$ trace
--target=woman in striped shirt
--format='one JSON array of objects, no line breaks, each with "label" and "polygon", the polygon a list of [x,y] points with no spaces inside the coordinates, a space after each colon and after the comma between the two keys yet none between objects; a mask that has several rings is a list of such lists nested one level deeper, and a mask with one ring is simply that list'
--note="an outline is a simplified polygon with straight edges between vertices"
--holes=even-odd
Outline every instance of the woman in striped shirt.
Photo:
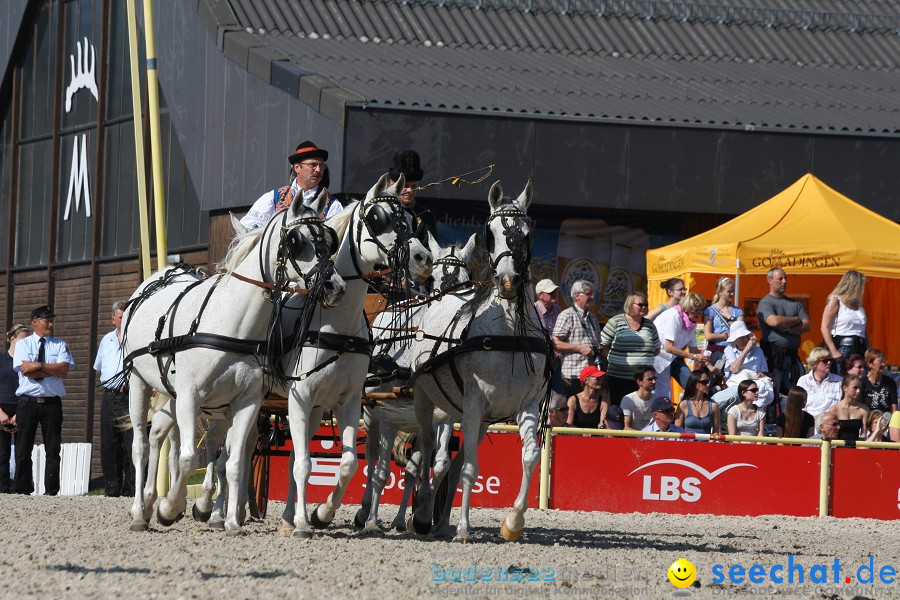
[{"label": "woman in striped shirt", "polygon": [[636,368],[642,366],[652,367],[654,356],[660,352],[660,343],[656,327],[646,316],[648,309],[647,296],[642,292],[634,292],[627,297],[624,304],[624,312],[616,315],[609,319],[601,333],[601,351],[608,359],[607,377],[611,403],[618,406],[624,396],[636,390],[634,375]]}]

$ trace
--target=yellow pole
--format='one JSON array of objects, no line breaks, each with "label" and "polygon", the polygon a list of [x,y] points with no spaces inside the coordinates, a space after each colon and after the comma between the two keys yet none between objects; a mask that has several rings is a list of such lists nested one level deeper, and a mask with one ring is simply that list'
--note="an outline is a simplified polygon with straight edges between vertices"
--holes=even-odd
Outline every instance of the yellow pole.
[{"label": "yellow pole", "polygon": [[157,251],[157,269],[164,269],[168,262],[165,215],[165,202],[163,182],[158,91],[158,83],[157,62],[155,50],[155,33],[153,15],[153,0],[143,0],[148,86],[148,108],[150,123],[151,145],[151,153],[154,187],[154,199]]},{"label": "yellow pole", "polygon": [[135,10],[135,0],[127,0],[127,13],[131,78],[135,144],[136,172],[138,192],[142,278],[147,279],[151,273],[150,240],[145,169],[144,143],[142,121],[139,58],[137,26]]},{"label": "yellow pole", "polygon": [[160,497],[167,495],[170,488],[170,481],[169,456],[171,448],[170,440],[166,436],[160,448],[160,453],[156,477],[156,483],[157,491]]},{"label": "yellow pole", "polygon": [[829,486],[830,472],[831,450],[831,442],[827,439],[823,439],[821,447],[820,469],[819,504],[819,517],[828,516],[829,510]]},{"label": "yellow pole", "polygon": [[552,442],[551,428],[547,428],[544,432],[545,439],[541,449],[540,467],[539,506],[540,510],[549,508],[549,481],[550,475],[551,453],[550,447]]}]

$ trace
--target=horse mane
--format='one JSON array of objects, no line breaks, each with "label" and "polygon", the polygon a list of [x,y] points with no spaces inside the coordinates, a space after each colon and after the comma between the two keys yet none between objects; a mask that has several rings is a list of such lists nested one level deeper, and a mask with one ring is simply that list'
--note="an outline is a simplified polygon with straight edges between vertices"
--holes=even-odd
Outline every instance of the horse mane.
[{"label": "horse mane", "polygon": [[230,274],[247,256],[256,246],[259,242],[264,232],[264,227],[251,229],[242,233],[238,233],[232,241],[224,258],[217,264],[217,268]]},{"label": "horse mane", "polygon": [[344,207],[341,212],[327,220],[326,224],[335,230],[339,242],[343,241],[354,214],[358,207],[359,201],[354,201]]}]

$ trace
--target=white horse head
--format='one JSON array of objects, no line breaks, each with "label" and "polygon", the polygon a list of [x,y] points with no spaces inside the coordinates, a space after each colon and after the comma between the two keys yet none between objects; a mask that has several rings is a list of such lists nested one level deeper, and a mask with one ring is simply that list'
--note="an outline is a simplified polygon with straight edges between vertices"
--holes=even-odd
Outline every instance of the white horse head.
[{"label": "white horse head", "polygon": [[478,251],[477,234],[472,234],[465,245],[461,246],[453,244],[444,249],[437,243],[433,236],[428,236],[429,248],[434,258],[432,276],[434,283],[432,288],[436,291],[445,291],[460,283],[471,281],[471,274],[475,272],[473,267]]},{"label": "white horse head", "polygon": [[532,232],[532,221],[527,215],[527,210],[531,203],[533,187],[530,179],[517,199],[504,198],[499,180],[491,187],[488,199],[492,211],[485,226],[486,245],[493,280],[497,294],[503,299],[511,299],[516,297],[521,287],[528,279],[528,268],[531,256]]}]

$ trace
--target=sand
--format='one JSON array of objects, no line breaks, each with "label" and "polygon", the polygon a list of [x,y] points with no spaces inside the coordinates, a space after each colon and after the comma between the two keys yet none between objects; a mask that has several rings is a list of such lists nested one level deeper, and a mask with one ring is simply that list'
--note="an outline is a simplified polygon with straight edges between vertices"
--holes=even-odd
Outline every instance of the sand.
[{"label": "sand", "polygon": [[[687,516],[529,510],[525,533],[519,543],[504,543],[497,532],[504,511],[474,508],[472,541],[466,545],[405,533],[360,535],[350,525],[357,506],[343,506],[331,527],[311,540],[277,537],[275,533],[284,505],[272,501],[266,520],[248,523],[246,536],[229,537],[187,517],[168,530],[152,521],[150,532],[130,533],[130,499],[97,497],[29,497],[0,495],[0,531],[4,541],[0,553],[0,596],[14,598],[350,598],[510,597],[657,598],[671,597],[722,598],[772,596],[779,598],[900,598],[900,583],[881,583],[879,573],[886,565],[900,571],[900,545],[891,522],[861,519]],[[697,572],[696,582],[684,590],[675,589],[667,577],[668,566],[681,557],[693,563]],[[773,565],[788,565],[789,559],[803,568],[804,581],[777,583],[768,580]],[[763,583],[733,583],[728,572],[735,565],[747,570],[756,563],[765,573]],[[868,564],[872,554],[875,583],[860,583],[857,568]],[[394,507],[383,506],[382,518],[393,519]],[[813,583],[809,577],[824,574],[828,583]],[[839,583],[834,583],[835,559],[841,567]]]}]

